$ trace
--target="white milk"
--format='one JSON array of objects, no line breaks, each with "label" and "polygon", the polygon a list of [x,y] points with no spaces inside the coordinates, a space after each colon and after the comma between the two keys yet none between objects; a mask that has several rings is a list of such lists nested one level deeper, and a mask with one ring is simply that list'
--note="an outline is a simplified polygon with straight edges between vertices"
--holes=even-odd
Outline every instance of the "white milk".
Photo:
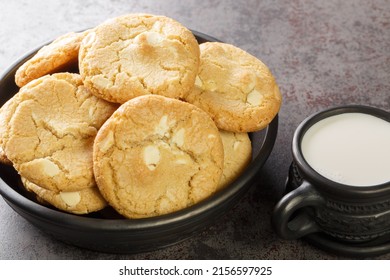
[{"label": "white milk", "polygon": [[301,145],[302,152],[305,159],[313,169],[325,177],[329,179],[343,184],[357,186],[370,186],[385,183],[390,181],[390,123],[377,117],[361,113],[345,113],[321,120],[308,129],[303,137]]}]

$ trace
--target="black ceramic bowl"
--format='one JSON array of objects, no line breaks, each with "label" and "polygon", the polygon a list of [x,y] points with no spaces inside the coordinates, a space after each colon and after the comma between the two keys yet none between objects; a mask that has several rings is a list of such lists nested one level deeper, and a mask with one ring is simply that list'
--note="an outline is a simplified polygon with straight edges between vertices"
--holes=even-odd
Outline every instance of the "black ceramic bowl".
[{"label": "black ceramic bowl", "polygon": [[[177,243],[189,237],[201,229],[213,223],[238,202],[241,198],[252,185],[261,186],[258,176],[260,170],[266,161],[273,147],[276,137],[278,126],[278,118],[277,115],[267,128],[261,131],[250,134],[253,152],[253,160],[240,177],[225,188],[202,202],[177,212],[157,217],[133,220],[122,218],[109,208],[92,214],[79,216],[63,212],[50,207],[39,204],[31,194],[27,193],[21,185],[19,174],[10,166],[0,165],[0,192],[5,200],[13,209],[27,220],[43,231],[57,239],[69,244],[98,251],[114,253],[133,253],[153,250]],[[34,50],[23,57],[9,68],[0,78],[0,105],[2,105],[18,91],[18,87],[14,84],[14,76],[17,68],[38,50]],[[193,31],[199,43],[218,40],[209,36]]]}]

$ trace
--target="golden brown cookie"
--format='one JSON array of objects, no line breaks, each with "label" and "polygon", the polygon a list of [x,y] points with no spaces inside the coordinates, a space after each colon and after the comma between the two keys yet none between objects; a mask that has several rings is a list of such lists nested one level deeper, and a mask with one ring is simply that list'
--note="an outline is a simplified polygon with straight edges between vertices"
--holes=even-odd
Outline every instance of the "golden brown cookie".
[{"label": "golden brown cookie", "polygon": [[79,60],[80,73],[87,87],[97,96],[112,102],[122,103],[137,96],[148,94],[157,94],[179,99],[193,87],[199,64],[199,46],[193,34],[185,27],[176,21],[167,17],[147,14],[129,14],[109,20],[98,26],[82,41],[80,49]]},{"label": "golden brown cookie", "polygon": [[57,73],[34,80],[21,88],[10,103],[14,105],[9,113],[12,117],[8,125],[2,145],[5,153],[21,176],[43,188],[58,192],[63,191],[77,191],[95,185],[92,163],[92,149],[94,139],[99,128],[104,122],[115,110],[118,106],[93,96],[83,85],[79,74]]},{"label": "golden brown cookie", "polygon": [[31,58],[18,68],[15,75],[15,81],[18,86],[21,87],[33,80],[48,74],[53,73],[60,69],[77,62],[79,49],[81,41],[89,31],[85,31],[79,33],[71,32],[61,36],[49,44],[43,47]]},{"label": "golden brown cookie", "polygon": [[237,133],[220,130],[220,135],[223,143],[224,151],[224,164],[223,173],[219,184],[218,189],[222,189],[241,175],[250,162],[252,157],[252,150],[251,141],[247,133]]},{"label": "golden brown cookie", "polygon": [[94,170],[97,184],[103,196],[114,209],[127,218],[139,218],[155,216],[173,212],[185,208],[206,198],[216,191],[222,173],[223,163],[223,147],[219,132],[211,118],[203,111],[193,105],[178,100],[156,95],[147,95],[135,98],[123,104],[107,121],[99,131],[94,144]]},{"label": "golden brown cookie", "polygon": [[199,73],[196,79],[196,86],[184,99],[208,112],[215,122],[218,128],[228,131],[237,132],[250,132],[260,130],[266,127],[272,120],[279,111],[281,104],[281,95],[275,80],[268,67],[257,58],[242,50],[232,45],[218,42],[208,42],[200,45],[201,52]]},{"label": "golden brown cookie", "polygon": [[7,127],[10,120],[12,116],[12,113],[17,104],[15,103],[13,98],[10,98],[0,109],[0,163],[8,165],[12,165],[12,163],[8,158],[5,153],[3,143],[4,143],[3,138],[4,140],[7,136]]},{"label": "golden brown cookie", "polygon": [[67,192],[56,192],[52,191],[42,188],[37,185],[30,182],[24,178],[22,178],[22,182],[26,189],[36,194],[39,198],[58,209],[75,214],[86,214],[98,211],[106,207],[107,203],[101,195],[97,187],[86,188],[79,191]]}]

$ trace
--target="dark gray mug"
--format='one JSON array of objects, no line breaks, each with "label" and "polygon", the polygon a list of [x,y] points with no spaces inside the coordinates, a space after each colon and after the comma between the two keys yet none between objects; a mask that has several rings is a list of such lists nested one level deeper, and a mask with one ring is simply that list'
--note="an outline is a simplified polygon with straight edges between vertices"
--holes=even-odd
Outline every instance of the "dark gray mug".
[{"label": "dark gray mug", "polygon": [[[299,125],[294,134],[292,144],[293,163],[291,164],[286,185],[287,192],[275,206],[272,218],[273,227],[279,236],[285,239],[296,239],[312,233],[321,232],[343,241],[356,242],[370,241],[379,238],[390,238],[390,180],[376,185],[358,186],[340,183],[322,175],[313,168],[304,157],[302,150],[302,140],[308,129],[321,120],[344,113],[362,113],[380,118],[390,124],[390,113],[373,107],[354,105],[326,109],[307,118]],[[390,177],[390,165],[389,167],[389,179]]]}]

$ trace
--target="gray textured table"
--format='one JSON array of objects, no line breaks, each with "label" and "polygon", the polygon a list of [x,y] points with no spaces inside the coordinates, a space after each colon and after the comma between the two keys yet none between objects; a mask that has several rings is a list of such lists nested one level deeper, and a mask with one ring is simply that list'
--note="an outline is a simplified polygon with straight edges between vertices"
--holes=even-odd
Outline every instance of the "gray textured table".
[{"label": "gray textured table", "polygon": [[[0,0],[0,71],[4,71],[14,60],[33,48],[68,31],[77,31],[96,25],[109,18],[126,13],[145,12],[166,15],[179,21],[189,28],[211,35],[246,50],[264,61],[275,75],[284,98],[280,113],[278,137],[273,151],[263,170],[258,185],[253,187],[238,204],[214,225],[180,244],[154,252],[131,255],[103,254],[66,245],[49,237],[31,225],[12,210],[4,201],[0,198],[0,259],[341,259],[346,258],[320,250],[301,240],[293,241],[280,240],[273,231],[270,224],[270,216],[274,205],[281,195],[291,159],[290,144],[294,129],[309,114],[334,105],[351,104],[367,104],[390,111],[390,2],[386,0],[344,0],[312,1],[296,0],[260,1],[256,0],[200,1],[196,0],[146,1],[105,0],[13,1]],[[389,253],[376,259],[390,259]]]}]

